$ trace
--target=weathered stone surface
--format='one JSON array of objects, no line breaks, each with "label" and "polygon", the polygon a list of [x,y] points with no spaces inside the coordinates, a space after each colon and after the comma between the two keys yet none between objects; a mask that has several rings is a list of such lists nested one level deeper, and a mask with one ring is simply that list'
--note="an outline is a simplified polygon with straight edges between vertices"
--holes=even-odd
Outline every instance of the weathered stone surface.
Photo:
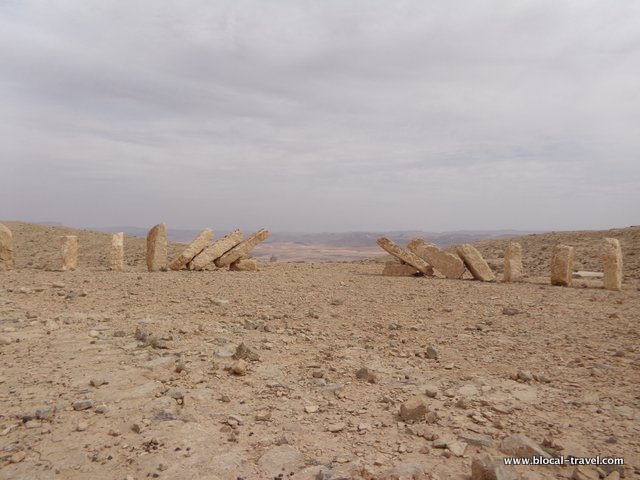
[{"label": "weathered stone surface", "polygon": [[619,241],[614,238],[606,238],[604,242],[602,258],[604,274],[604,287],[608,290],[621,290],[622,286],[623,264],[622,253]]},{"label": "weathered stone surface", "polygon": [[477,457],[472,460],[471,472],[471,480],[518,480],[519,477],[513,469],[510,470],[503,465],[502,462],[495,460],[490,454],[484,454],[479,457]]},{"label": "weathered stone surface", "polygon": [[70,235],[61,237],[62,255],[62,270],[66,271],[69,270],[75,270],[77,267],[78,237],[73,235]]},{"label": "weathered stone surface", "polygon": [[448,252],[443,251],[434,244],[427,243],[423,240],[419,238],[410,241],[407,246],[410,251],[419,257],[423,259],[446,278],[457,279],[461,278],[465,270],[464,264],[459,257]]},{"label": "weathered stone surface", "polygon": [[378,245],[390,254],[399,259],[406,264],[410,265],[424,274],[429,276],[433,275],[433,267],[412,252],[408,252],[396,244],[385,237],[382,237],[377,240]]},{"label": "weathered stone surface", "polygon": [[178,271],[185,267],[191,260],[205,249],[213,238],[214,234],[213,230],[206,228],[198,236],[169,266],[171,270]]},{"label": "weathered stone surface", "polygon": [[376,480],[425,480],[427,477],[421,465],[412,463],[406,463],[397,465],[390,469],[383,471],[380,475],[376,476]]},{"label": "weathered stone surface", "polygon": [[232,271],[257,271],[258,269],[257,261],[252,258],[241,258],[232,263],[228,268]]},{"label": "weathered stone surface", "polygon": [[229,266],[234,262],[239,259],[247,256],[253,248],[263,241],[269,236],[269,232],[265,229],[261,229],[246,239],[235,246],[219,258],[214,261],[215,265],[219,267],[224,267]]},{"label": "weathered stone surface", "polygon": [[149,273],[150,272],[165,270],[167,266],[167,249],[166,226],[164,223],[156,225],[148,231],[146,246],[146,261]]},{"label": "weathered stone surface", "polygon": [[571,480],[599,480],[600,476],[597,470],[593,467],[580,465],[575,467],[572,473]]},{"label": "weathered stone surface", "polygon": [[382,272],[382,276],[413,276],[419,273],[417,269],[411,265],[388,262],[385,266]]},{"label": "weathered stone surface", "polygon": [[403,421],[415,421],[420,420],[424,418],[427,412],[427,408],[422,398],[418,396],[415,396],[408,399],[408,400],[401,404],[400,409],[400,416]]},{"label": "weathered stone surface", "polygon": [[534,456],[541,456],[549,459],[552,456],[547,452],[533,440],[526,436],[521,434],[515,434],[504,438],[500,445],[500,451],[505,454],[513,457],[530,458]]},{"label": "weathered stone surface", "polygon": [[12,233],[9,228],[2,224],[0,224],[0,271],[6,271],[14,269],[13,242]]},{"label": "weathered stone surface", "polygon": [[551,276],[550,280],[552,285],[567,286],[571,286],[572,278],[574,255],[574,248],[566,245],[555,245],[551,262]]},{"label": "weathered stone surface", "polygon": [[216,259],[223,255],[242,241],[243,237],[243,232],[237,229],[215,242],[210,246],[206,248],[191,260],[188,264],[189,270],[201,270]]},{"label": "weathered stone surface", "polygon": [[523,272],[522,261],[522,246],[516,242],[510,242],[505,249],[504,258],[504,263],[503,282],[517,282],[521,280]]},{"label": "weathered stone surface", "polygon": [[124,232],[120,232],[113,235],[111,245],[109,260],[109,266],[110,270],[115,271],[122,271],[124,267]]},{"label": "weathered stone surface", "polygon": [[285,472],[297,471],[305,465],[305,460],[303,455],[295,448],[289,445],[282,445],[273,447],[265,452],[258,460],[258,466],[263,474],[267,477],[272,478],[280,473]]},{"label": "weathered stone surface", "polygon": [[495,275],[478,250],[470,244],[464,244],[456,247],[456,251],[464,263],[475,279],[488,282],[495,281]]}]

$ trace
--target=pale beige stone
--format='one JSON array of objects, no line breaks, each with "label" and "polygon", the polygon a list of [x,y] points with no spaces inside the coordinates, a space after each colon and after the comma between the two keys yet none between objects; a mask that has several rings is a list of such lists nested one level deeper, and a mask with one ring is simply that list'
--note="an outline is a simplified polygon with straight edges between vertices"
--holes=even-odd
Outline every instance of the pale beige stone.
[{"label": "pale beige stone", "polygon": [[220,257],[237,245],[243,240],[243,232],[237,229],[215,242],[210,246],[206,248],[188,263],[189,270],[201,270],[216,259]]},{"label": "pale beige stone", "polygon": [[556,245],[554,248],[551,263],[551,276],[550,281],[552,285],[566,286],[570,286],[572,282],[572,278],[574,257],[574,247],[563,245]]},{"label": "pale beige stone", "polygon": [[265,229],[262,229],[250,236],[245,240],[236,245],[223,255],[214,261],[215,265],[218,267],[224,267],[229,266],[234,262],[239,259],[247,256],[253,248],[263,241],[269,236],[269,232]]},{"label": "pale beige stone", "polygon": [[429,276],[433,275],[433,267],[421,258],[411,252],[405,250],[390,240],[384,237],[382,237],[377,240],[378,245],[390,254],[405,263],[413,267],[424,274]]},{"label": "pale beige stone", "polygon": [[147,236],[146,249],[146,261],[149,273],[167,269],[167,248],[166,225],[162,223],[156,225],[150,229]]},{"label": "pale beige stone", "polygon": [[411,265],[395,263],[387,262],[382,272],[382,276],[413,276],[419,273],[417,269]]},{"label": "pale beige stone", "polygon": [[14,260],[13,239],[11,230],[3,224],[0,224],[0,271],[6,271],[14,269]]},{"label": "pale beige stone", "polygon": [[504,263],[503,282],[518,282],[522,280],[523,271],[522,260],[522,246],[516,242],[510,242],[505,249],[504,258]]},{"label": "pale beige stone", "polygon": [[186,266],[191,260],[205,249],[211,241],[214,235],[213,230],[206,228],[198,236],[170,265],[170,269],[175,271],[180,270]]},{"label": "pale beige stone", "polygon": [[257,261],[252,258],[242,258],[237,260],[230,264],[229,269],[232,271],[257,271],[258,269]]},{"label": "pale beige stone", "polygon": [[77,266],[78,238],[79,237],[73,235],[61,236],[62,256],[62,270],[66,271],[69,270],[75,270]]},{"label": "pale beige stone", "polygon": [[456,251],[464,263],[467,268],[475,279],[487,282],[495,281],[495,275],[478,250],[470,244],[464,244],[456,247]]},{"label": "pale beige stone", "polygon": [[622,286],[623,266],[622,250],[619,241],[614,238],[606,238],[604,242],[602,259],[604,274],[604,287],[608,290],[621,290]]},{"label": "pale beige stone", "polygon": [[123,271],[124,267],[124,232],[120,232],[112,235],[112,239],[109,258],[109,269],[113,271]]},{"label": "pale beige stone", "polygon": [[448,252],[442,250],[434,244],[427,243],[423,239],[417,238],[412,240],[408,243],[407,248],[413,253],[424,260],[429,264],[437,271],[447,278],[454,279],[458,279],[463,276],[465,269],[464,263],[459,257]]}]

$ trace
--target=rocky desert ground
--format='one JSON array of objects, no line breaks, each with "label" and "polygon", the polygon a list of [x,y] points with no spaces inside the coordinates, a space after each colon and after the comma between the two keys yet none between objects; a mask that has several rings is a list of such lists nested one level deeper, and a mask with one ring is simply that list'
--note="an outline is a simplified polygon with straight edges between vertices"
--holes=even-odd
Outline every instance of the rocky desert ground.
[{"label": "rocky desert ground", "polygon": [[[498,479],[640,478],[640,226],[609,231],[541,234],[521,238],[527,277],[523,283],[495,283],[422,277],[381,277],[383,258],[351,263],[260,263],[260,272],[191,271],[147,273],[144,261],[144,238],[125,237],[126,271],[110,272],[106,267],[110,234],[3,221],[14,233],[16,269],[0,273],[0,479],[334,479]],[[625,273],[623,291],[606,291],[599,280],[578,280],[569,288],[549,286],[548,271],[552,246],[559,242],[576,246],[576,270],[599,270],[599,246],[605,237],[619,238],[624,255]],[[498,463],[506,456],[531,453],[559,457],[624,457],[624,466],[508,466],[482,469],[478,459],[489,453]],[[58,236],[73,233],[80,237],[78,271],[61,272]],[[475,244],[496,272],[500,272],[504,240]],[[182,245],[171,244],[170,258],[179,254]]]}]

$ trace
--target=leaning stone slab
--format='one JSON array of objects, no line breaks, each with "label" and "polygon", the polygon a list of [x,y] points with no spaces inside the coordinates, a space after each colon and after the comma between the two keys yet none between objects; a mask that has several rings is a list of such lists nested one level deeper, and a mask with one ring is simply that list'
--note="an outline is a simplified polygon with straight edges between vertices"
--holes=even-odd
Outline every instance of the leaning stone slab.
[{"label": "leaning stone slab", "polygon": [[77,267],[78,237],[73,235],[70,235],[61,237],[62,255],[62,271],[75,270]]},{"label": "leaning stone slab", "polygon": [[389,262],[386,263],[382,273],[383,276],[414,276],[420,273],[416,268],[409,265]]},{"label": "leaning stone slab", "polygon": [[113,271],[122,271],[124,267],[124,232],[120,232],[112,235],[112,239],[109,260],[109,269]]},{"label": "leaning stone slab", "polygon": [[234,247],[223,255],[214,261],[215,265],[219,268],[229,266],[235,261],[247,256],[253,248],[263,241],[269,236],[269,232],[265,229],[261,229]]},{"label": "leaning stone slab", "polygon": [[505,249],[504,258],[504,263],[503,282],[517,282],[521,281],[523,268],[522,265],[522,246],[516,242],[510,242]]},{"label": "leaning stone slab", "polygon": [[413,267],[424,274],[429,276],[433,275],[433,267],[412,252],[408,252],[390,240],[384,237],[382,237],[377,240],[378,245],[390,254],[405,263]]},{"label": "leaning stone slab", "polygon": [[574,247],[563,245],[556,245],[554,248],[551,263],[551,276],[550,281],[552,285],[565,286],[570,286],[572,282],[572,278],[574,255]]},{"label": "leaning stone slab", "polygon": [[457,247],[456,251],[464,263],[475,279],[487,282],[495,281],[495,275],[478,250],[470,244],[464,244]]},{"label": "leaning stone slab", "polygon": [[621,290],[622,286],[623,266],[622,252],[619,241],[614,238],[606,238],[604,242],[602,259],[604,274],[604,288],[608,290]]},{"label": "leaning stone slab", "polygon": [[258,271],[257,261],[252,258],[242,258],[237,260],[230,264],[229,269],[232,271]]},{"label": "leaning stone slab", "polygon": [[9,228],[2,224],[0,224],[0,271],[6,271],[14,269],[13,242],[12,233]]},{"label": "leaning stone slab", "polygon": [[223,255],[232,248],[239,244],[243,238],[243,234],[241,230],[237,229],[230,233],[206,248],[187,264],[189,270],[201,270],[216,259]]},{"label": "leaning stone slab", "polygon": [[150,229],[147,236],[146,247],[146,261],[149,273],[167,269],[167,248],[166,225],[162,223],[156,225]]},{"label": "leaning stone slab", "polygon": [[419,238],[410,241],[407,246],[410,251],[419,257],[423,259],[435,269],[447,278],[453,279],[457,279],[461,278],[465,270],[465,266],[461,259],[457,256],[442,250],[433,244],[427,243],[423,240]]},{"label": "leaning stone slab", "polygon": [[207,228],[201,232],[198,236],[169,266],[171,270],[178,271],[185,267],[191,260],[205,249],[213,238],[214,234],[212,230]]}]

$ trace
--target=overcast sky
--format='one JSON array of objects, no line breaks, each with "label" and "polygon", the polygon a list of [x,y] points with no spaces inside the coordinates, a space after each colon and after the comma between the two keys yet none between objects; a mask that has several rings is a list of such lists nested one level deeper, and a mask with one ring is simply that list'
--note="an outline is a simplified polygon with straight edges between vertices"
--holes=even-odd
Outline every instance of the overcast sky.
[{"label": "overcast sky", "polygon": [[640,0],[538,0],[534,1],[244,0],[0,0],[0,218],[30,221],[59,221],[71,226],[152,225],[164,220],[170,228],[268,228],[274,231],[346,231],[490,229],[590,229],[640,224]]}]

